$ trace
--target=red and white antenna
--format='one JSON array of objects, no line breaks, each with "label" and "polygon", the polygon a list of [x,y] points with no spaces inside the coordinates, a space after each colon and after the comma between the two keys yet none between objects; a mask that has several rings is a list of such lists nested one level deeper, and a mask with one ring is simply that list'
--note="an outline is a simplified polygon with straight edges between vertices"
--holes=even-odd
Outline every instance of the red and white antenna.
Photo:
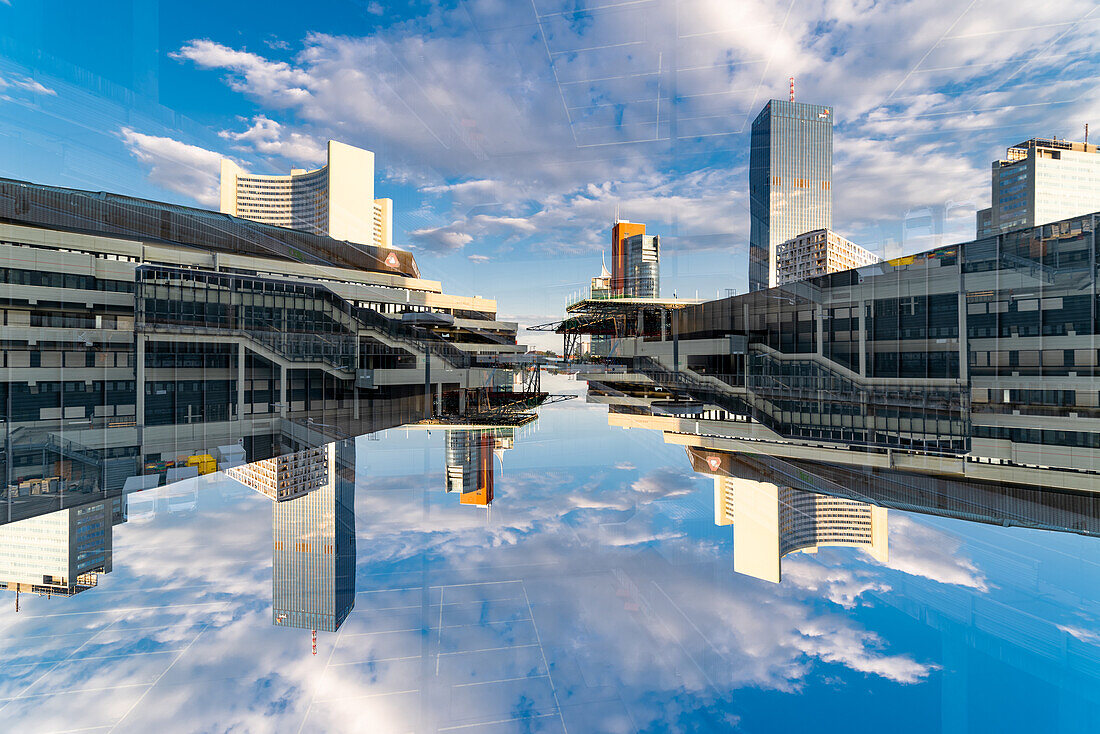
[{"label": "red and white antenna", "polygon": [[316,630],[311,630],[312,636],[312,653],[315,657],[317,654],[317,643]]},{"label": "red and white antenna", "polygon": [[794,78],[792,75],[789,79],[789,100],[791,103],[795,102],[795,95]]}]

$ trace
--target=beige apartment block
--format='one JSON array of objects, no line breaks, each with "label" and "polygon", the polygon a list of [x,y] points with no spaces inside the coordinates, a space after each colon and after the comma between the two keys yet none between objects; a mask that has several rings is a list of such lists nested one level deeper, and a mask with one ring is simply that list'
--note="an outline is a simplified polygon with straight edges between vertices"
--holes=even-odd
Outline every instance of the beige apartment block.
[{"label": "beige apartment block", "polygon": [[780,244],[777,249],[777,276],[779,285],[803,280],[825,274],[847,270],[875,263],[882,259],[829,229],[817,229],[799,235]]}]

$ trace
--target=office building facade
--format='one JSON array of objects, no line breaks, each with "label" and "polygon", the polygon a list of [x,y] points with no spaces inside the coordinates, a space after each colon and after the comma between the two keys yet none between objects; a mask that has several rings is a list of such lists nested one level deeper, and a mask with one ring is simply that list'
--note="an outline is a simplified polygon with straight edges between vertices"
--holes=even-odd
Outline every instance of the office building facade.
[{"label": "office building facade", "polygon": [[273,592],[272,611],[273,625],[336,632],[355,605],[355,539],[353,481],[337,475],[337,445],[331,443],[302,453],[300,464],[310,469],[309,487],[304,495],[299,492],[303,485],[302,478],[284,474],[284,481],[291,485],[286,492],[276,492],[293,499],[273,503]]},{"label": "office building facade", "polygon": [[[600,378],[608,383],[647,386],[653,401],[668,403],[670,394],[689,397],[690,410],[718,416],[729,438],[714,445],[753,447],[765,441],[788,455],[872,466],[934,468],[941,473],[999,481],[1030,472],[1066,489],[1094,490],[1100,470],[1100,299],[1096,230],[1100,214],[1090,214],[783,285],[773,289],[686,306],[673,313],[673,331],[639,337],[618,332],[617,360],[627,368],[626,375]],[[663,408],[676,416],[682,402]]]},{"label": "office building facade", "polygon": [[64,509],[38,515],[0,526],[0,590],[18,591],[47,595],[71,596],[97,586],[99,575],[111,572],[113,566],[112,549],[113,526],[123,521],[120,496],[102,498]]},{"label": "office building facade", "polygon": [[[497,320],[494,300],[445,294],[439,282],[422,279],[411,253],[261,224],[218,213],[113,195],[0,180],[0,317],[6,337],[0,355],[0,415],[4,416],[0,485],[9,498],[34,493],[34,503],[62,508],[61,499],[122,486],[127,478],[150,471],[164,474],[167,465],[181,458],[218,455],[218,448],[240,443],[248,462],[266,459],[346,435],[356,435],[421,419],[442,411],[443,396],[475,385],[512,390],[513,372],[500,361],[526,349],[515,343],[516,324]],[[12,519],[30,505],[11,503]]]},{"label": "office building facade", "polygon": [[750,209],[749,290],[772,287],[778,284],[778,246],[804,232],[832,228],[832,107],[771,99],[752,123],[749,177]]},{"label": "office building facade", "polygon": [[660,272],[659,268],[660,252],[660,239],[657,235],[635,234],[622,241],[625,258],[625,275],[622,294],[626,297],[655,299],[660,297]]},{"label": "office building facade", "polygon": [[799,235],[780,244],[777,249],[777,285],[860,267],[878,262],[882,259],[829,229],[819,229]]},{"label": "office building facade", "polygon": [[1100,210],[1100,153],[1096,145],[1053,138],[1033,138],[1008,148],[1004,159],[994,161],[991,166],[991,207],[977,212],[977,234],[979,238],[1074,217]]},{"label": "office building facade", "polygon": [[645,234],[646,225],[642,223],[635,223],[623,220],[617,220],[612,227],[611,245],[612,265],[610,286],[612,297],[622,297],[627,295],[630,271],[630,264],[626,240],[631,237]]},{"label": "office building facade", "polygon": [[224,213],[260,222],[353,242],[392,248],[392,200],[376,199],[374,183],[375,165],[373,152],[335,141],[328,141],[326,165],[314,170],[293,169],[289,175],[259,175],[248,173],[231,160],[223,159],[221,166],[220,210]]}]

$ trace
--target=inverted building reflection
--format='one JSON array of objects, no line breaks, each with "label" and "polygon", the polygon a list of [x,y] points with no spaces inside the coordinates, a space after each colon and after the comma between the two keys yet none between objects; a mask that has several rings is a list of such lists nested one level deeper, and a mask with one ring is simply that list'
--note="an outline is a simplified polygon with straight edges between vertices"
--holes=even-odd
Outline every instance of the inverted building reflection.
[{"label": "inverted building reflection", "polygon": [[272,500],[272,544],[273,552],[272,619],[274,625],[336,632],[355,605],[354,441],[328,444],[230,469],[226,474]]},{"label": "inverted building reflection", "polygon": [[1065,489],[1060,476],[1040,467],[1005,467],[1006,482],[965,478],[965,466],[949,476],[915,467],[891,467],[888,456],[852,451],[841,464],[835,447],[827,446],[815,456],[814,447],[745,438],[743,426],[713,406],[642,383],[634,384],[618,375],[584,374],[589,383],[588,401],[609,404],[609,425],[660,431],[667,443],[683,445],[694,470],[714,479],[714,523],[734,527],[734,571],[777,583],[782,579],[782,559],[792,553],[815,553],[819,548],[836,546],[858,548],[871,558],[888,565],[888,509],[892,509],[991,524],[1100,536],[1100,493]]},{"label": "inverted building reflection", "polygon": [[70,596],[98,586],[99,576],[111,572],[113,561],[113,527],[125,521],[123,498],[117,495],[110,498],[98,499],[0,526],[0,589],[21,593],[32,593],[44,596]]},{"label": "inverted building reflection", "polygon": [[0,353],[0,500],[0,523],[19,520],[122,489],[130,478],[155,475],[165,483],[409,423],[536,398],[538,385],[523,382],[525,347],[516,343],[517,324],[498,319],[495,300],[446,294],[439,282],[422,278],[412,253],[386,245],[350,243],[212,212],[115,195],[0,180],[0,302],[5,337]]},{"label": "inverted building reflection", "polygon": [[[881,563],[888,560],[887,509],[864,502],[824,495],[766,482],[714,473],[715,524],[734,526],[734,572],[777,583],[781,582],[781,560],[791,553],[815,553],[821,547],[857,547]],[[708,456],[708,469],[716,463],[713,456]]]},{"label": "inverted building reflection", "polygon": [[495,467],[494,460],[499,460],[503,466],[503,453],[514,446],[515,430],[512,426],[475,429],[454,429],[447,431],[446,448],[445,486],[447,493],[458,492],[460,504],[488,508],[494,500]]}]

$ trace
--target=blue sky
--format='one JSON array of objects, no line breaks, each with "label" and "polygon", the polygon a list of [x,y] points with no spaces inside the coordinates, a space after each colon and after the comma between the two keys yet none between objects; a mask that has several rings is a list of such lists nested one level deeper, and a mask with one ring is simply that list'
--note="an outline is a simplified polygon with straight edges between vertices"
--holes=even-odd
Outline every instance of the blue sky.
[{"label": "blue sky", "polygon": [[[444,492],[445,432],[397,429],[355,441],[356,603],[338,633],[318,632],[318,656],[312,657],[309,631],[272,626],[272,508],[267,498],[216,475],[130,496],[129,521],[113,528],[113,570],[92,589],[70,598],[23,596],[21,613],[0,613],[0,715],[30,731],[397,731],[507,721],[458,731],[562,731],[559,720],[572,732],[681,731],[775,731],[878,732],[1093,731],[1100,616],[1095,538],[964,522],[889,510],[889,559],[883,563],[852,547],[786,556],[778,586],[733,573],[735,526],[714,526],[711,481],[691,471],[685,451],[654,431],[609,429],[606,408],[576,400],[544,407],[497,462],[496,495],[490,516]],[[578,392],[584,385],[548,375],[553,392]]]},{"label": "blue sky", "polygon": [[620,0],[592,3],[556,0],[393,3],[353,0],[299,3],[0,0],[0,175],[202,205],[215,205],[217,161],[230,155],[255,172],[274,173],[319,163],[324,141],[332,137],[376,151],[379,194],[395,199],[395,243],[416,251],[423,272],[455,292],[498,298],[501,313],[531,324],[557,317],[566,296],[597,272],[615,211],[664,236],[663,291],[689,297],[746,288],[748,123],[768,98],[786,95],[787,77],[794,75],[799,100],[835,106],[834,229],[888,257],[972,237],[975,209],[988,205],[988,164],[1009,145],[1037,134],[1080,139],[1085,121],[1097,122],[1100,12],[1094,3],[1068,0],[1053,8],[1012,1],[875,2],[847,0],[789,3],[713,0]]}]

